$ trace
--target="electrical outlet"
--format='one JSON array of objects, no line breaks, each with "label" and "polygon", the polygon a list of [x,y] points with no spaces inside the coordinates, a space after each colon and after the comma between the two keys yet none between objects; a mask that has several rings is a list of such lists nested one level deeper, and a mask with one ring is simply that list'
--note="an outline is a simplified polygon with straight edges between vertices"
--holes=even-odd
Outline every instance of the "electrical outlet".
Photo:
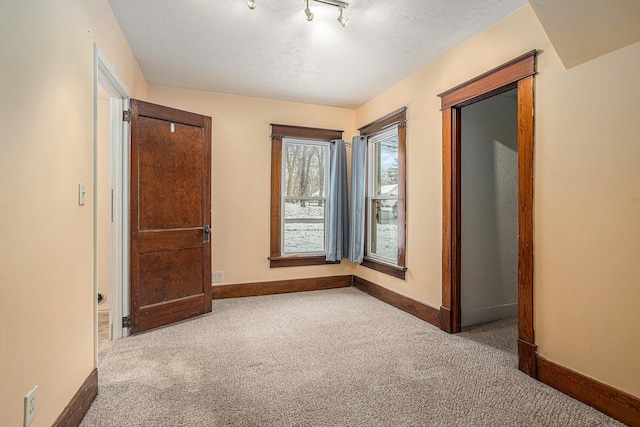
[{"label": "electrical outlet", "polygon": [[26,427],[32,422],[36,415],[36,407],[37,385],[30,391],[29,391],[24,399],[24,427]]},{"label": "electrical outlet", "polygon": [[212,274],[212,282],[223,282],[223,272],[221,271],[214,271]]}]

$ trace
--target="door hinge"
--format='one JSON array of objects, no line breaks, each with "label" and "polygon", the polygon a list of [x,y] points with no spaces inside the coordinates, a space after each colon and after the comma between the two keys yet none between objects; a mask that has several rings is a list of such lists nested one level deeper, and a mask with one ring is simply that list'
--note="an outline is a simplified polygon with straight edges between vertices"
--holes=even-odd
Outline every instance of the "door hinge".
[{"label": "door hinge", "polygon": [[130,320],[130,316],[124,316],[122,319],[122,327],[125,328],[130,328],[131,326]]},{"label": "door hinge", "polygon": [[126,122],[130,123],[131,121],[131,111],[129,110],[124,110],[123,113],[123,121]]},{"label": "door hinge", "polygon": [[209,225],[204,225],[203,229],[204,233],[204,242],[206,243],[210,241],[211,229]]}]

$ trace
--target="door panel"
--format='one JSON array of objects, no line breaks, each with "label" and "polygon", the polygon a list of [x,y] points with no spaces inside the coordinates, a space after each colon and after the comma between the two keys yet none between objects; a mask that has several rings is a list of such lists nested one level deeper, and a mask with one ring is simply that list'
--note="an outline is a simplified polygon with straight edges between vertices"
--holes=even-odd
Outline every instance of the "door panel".
[{"label": "door panel", "polygon": [[140,101],[131,100],[131,179],[130,183],[131,217],[131,334],[194,317],[211,311],[211,242],[204,228],[210,224],[210,194],[211,118]]},{"label": "door panel", "polygon": [[203,226],[203,205],[202,182],[203,171],[202,152],[202,129],[148,117],[139,117],[139,160],[140,228],[146,230],[193,227]]},{"label": "door panel", "polygon": [[147,278],[145,284],[145,291],[140,293],[139,302],[142,307],[200,294],[202,290],[201,277],[202,248],[195,248],[174,251],[170,250],[140,254],[140,276]]}]

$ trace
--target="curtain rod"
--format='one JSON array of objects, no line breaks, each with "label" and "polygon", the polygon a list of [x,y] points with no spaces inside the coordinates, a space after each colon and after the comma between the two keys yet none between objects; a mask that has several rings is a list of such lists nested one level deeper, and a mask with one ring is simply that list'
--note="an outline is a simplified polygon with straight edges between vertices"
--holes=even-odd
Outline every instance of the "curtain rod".
[{"label": "curtain rod", "polygon": [[[350,146],[353,144],[349,141],[346,141],[345,139],[345,144],[346,146]],[[330,143],[333,143],[331,144],[335,143],[336,140],[331,140]]]}]

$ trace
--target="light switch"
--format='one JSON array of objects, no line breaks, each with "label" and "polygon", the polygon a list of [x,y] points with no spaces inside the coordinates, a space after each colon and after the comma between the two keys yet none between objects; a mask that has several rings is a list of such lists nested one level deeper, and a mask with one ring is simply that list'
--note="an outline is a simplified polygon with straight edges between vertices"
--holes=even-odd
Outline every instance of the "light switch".
[{"label": "light switch", "polygon": [[85,205],[85,198],[86,194],[85,189],[85,184],[80,183],[78,187],[78,197],[79,205]]}]

